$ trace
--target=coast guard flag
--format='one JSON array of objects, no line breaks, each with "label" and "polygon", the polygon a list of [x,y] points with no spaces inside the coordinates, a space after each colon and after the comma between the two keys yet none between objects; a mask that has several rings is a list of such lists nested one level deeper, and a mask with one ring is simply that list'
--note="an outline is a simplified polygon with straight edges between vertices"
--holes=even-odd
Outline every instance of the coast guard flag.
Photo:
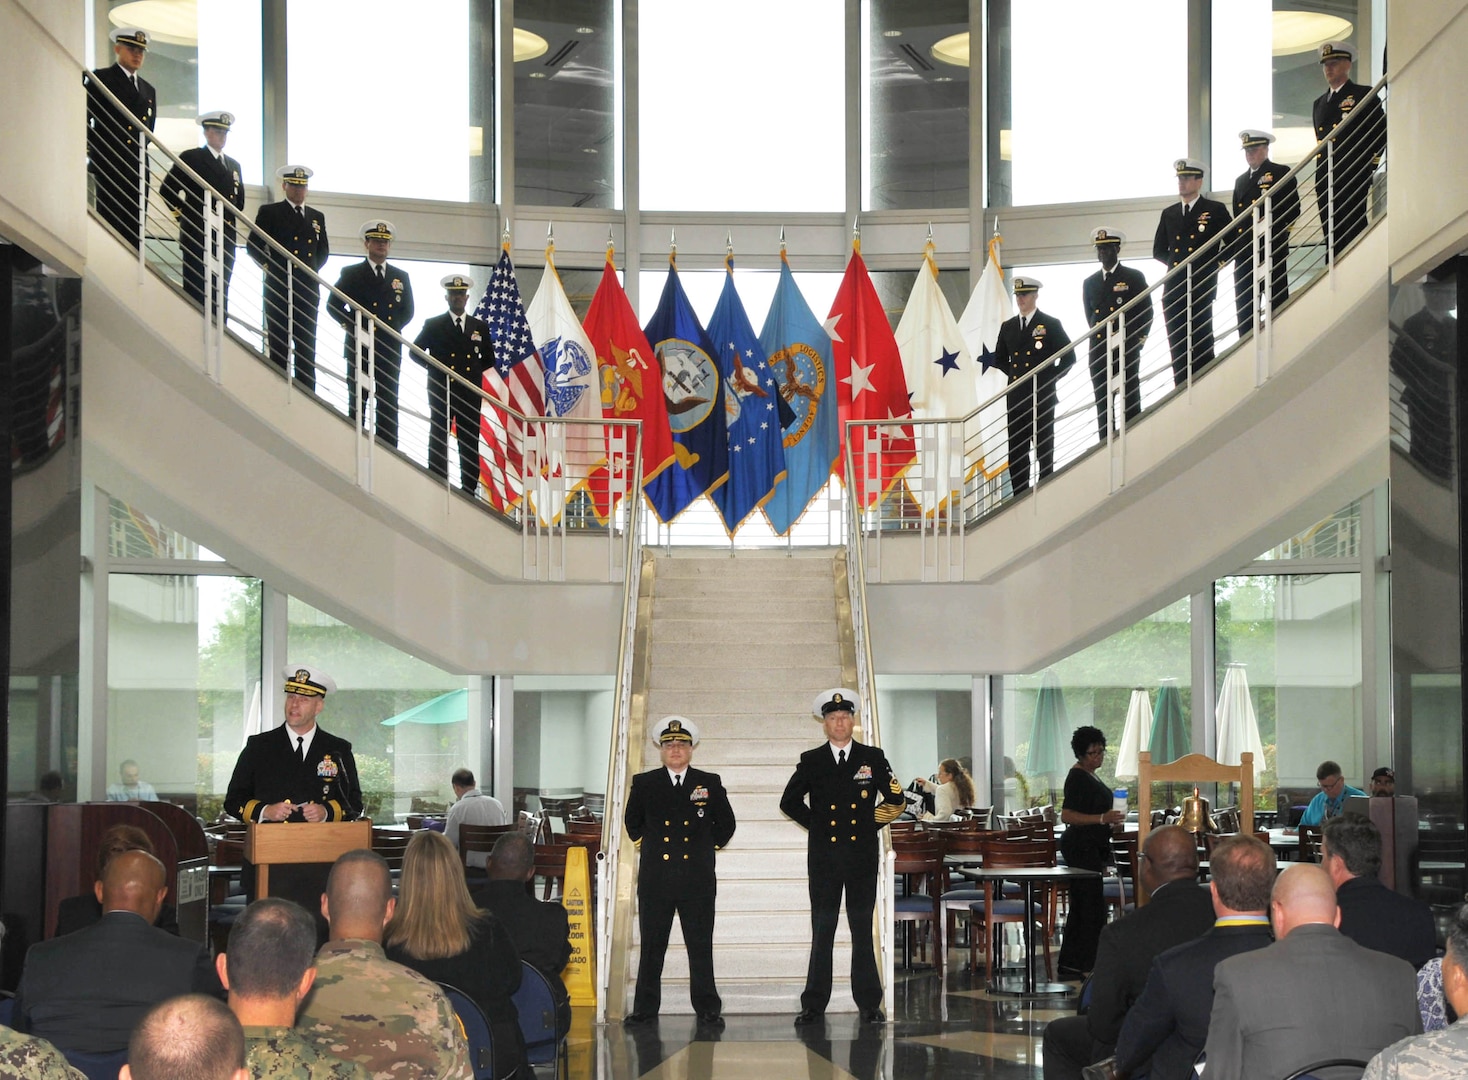
[{"label": "coast guard flag", "polygon": [[728,449],[728,481],[714,492],[714,500],[731,535],[749,514],[766,502],[778,481],[786,475],[780,388],[765,362],[767,354],[756,337],[734,285],[732,258],[728,258],[723,289],[708,327],[708,336],[717,350],[717,360],[724,386]]},{"label": "coast guard flag", "polygon": [[[674,452],[658,364],[615,272],[609,246],[601,280],[582,327],[596,354],[603,416],[606,420],[640,421],[643,489],[671,465]],[[593,471],[588,485],[595,514],[604,525],[609,519],[616,500],[629,494],[637,435],[626,425],[607,426],[602,461]]]},{"label": "coast guard flag", "polygon": [[[602,414],[595,353],[569,302],[553,261],[553,247],[548,246],[544,274],[526,315],[544,368],[545,416],[600,421]],[[586,485],[603,453],[603,432],[599,423],[546,425],[546,469],[534,492],[537,511],[544,522],[554,523],[559,517],[567,498]]]},{"label": "coast guard flag", "polygon": [[837,399],[830,336],[805,301],[782,252],[779,282],[760,336],[760,348],[776,378],[780,396],[786,476],[777,483],[763,510],[777,536],[786,534],[818,492],[824,488],[839,458]]},{"label": "coast guard flag", "polygon": [[[506,404],[527,418],[543,415],[542,368],[524,311],[507,244],[503,249],[482,298],[473,315],[488,324],[495,354],[494,364],[483,374],[483,387],[494,401]],[[480,469],[490,504],[501,511],[517,503],[524,492],[527,446],[539,439],[539,425],[529,425],[488,401],[481,409]],[[530,445],[530,469],[537,473],[542,465],[539,449]]]},{"label": "coast guard flag", "polygon": [[667,469],[644,484],[650,503],[661,522],[669,522],[702,495],[726,483],[728,476],[728,452],[723,381],[714,357],[715,351],[681,287],[675,264],[671,262],[659,305],[644,331],[657,359],[675,458]]},{"label": "coast guard flag", "polygon": [[1010,294],[1005,287],[1000,259],[1001,237],[996,233],[989,243],[986,265],[959,322],[959,327],[970,353],[975,358],[976,394],[979,403],[992,402],[981,409],[979,416],[979,433],[982,456],[980,463],[986,478],[993,479],[1007,468],[1007,417],[1005,401],[1001,396],[1009,380],[1003,372],[991,366],[1001,326],[1013,313]]},{"label": "coast guard flag", "polygon": [[[890,490],[914,458],[915,451],[910,427],[888,426],[883,428],[849,427],[847,421],[888,420],[908,417],[911,412],[900,354],[888,319],[863,261],[858,243],[853,245],[853,251],[826,324],[831,337],[843,435],[850,445],[856,475],[847,479],[857,506],[865,509]],[[844,458],[838,459],[836,470],[839,477],[844,469]]]},{"label": "coast guard flag", "polygon": [[956,423],[915,424],[919,469],[906,473],[906,484],[925,513],[931,515],[955,493],[960,493],[969,473],[964,462],[963,421],[977,406],[974,364],[952,312],[937,282],[938,271],[930,241],[895,335],[900,350],[914,418],[935,420],[946,419]]}]

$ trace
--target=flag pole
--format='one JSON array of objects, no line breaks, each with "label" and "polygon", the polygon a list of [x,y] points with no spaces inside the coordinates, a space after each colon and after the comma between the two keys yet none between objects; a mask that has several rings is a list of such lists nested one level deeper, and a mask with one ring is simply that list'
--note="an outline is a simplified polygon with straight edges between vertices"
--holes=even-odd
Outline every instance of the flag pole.
[{"label": "flag pole", "polygon": [[853,217],[853,248],[856,253],[860,254],[860,238],[861,232],[860,228],[859,215]]},{"label": "flag pole", "polygon": [[788,262],[787,257],[785,228],[782,222],[779,229],[779,249],[782,262]]},{"label": "flag pole", "polygon": [[676,243],[676,225],[670,229],[670,239],[669,260],[671,266],[676,267],[677,244]]},{"label": "flag pole", "polygon": [[731,274],[733,270],[733,259],[734,247],[732,243],[732,230],[726,231],[726,260],[725,258],[726,271]]}]

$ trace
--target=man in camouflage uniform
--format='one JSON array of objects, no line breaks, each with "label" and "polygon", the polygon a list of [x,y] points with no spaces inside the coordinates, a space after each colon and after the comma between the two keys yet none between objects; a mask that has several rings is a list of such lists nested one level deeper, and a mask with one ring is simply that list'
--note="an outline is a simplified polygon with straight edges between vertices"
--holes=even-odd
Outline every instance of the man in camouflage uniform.
[{"label": "man in camouflage uniform", "polygon": [[62,1054],[45,1040],[19,1033],[8,1027],[0,1026],[0,1075],[15,1080],[85,1080],[84,1074],[69,1066]]},{"label": "man in camouflage uniform", "polygon": [[332,867],[321,909],[330,926],[330,940],[317,954],[317,975],[295,1027],[321,1051],[364,1065],[375,1080],[420,1076],[440,1080],[474,1080],[468,1048],[452,1005],[437,985],[419,973],[387,959],[381,945],[384,929],[394,910],[389,868],[381,856],[366,849],[345,853]]},{"label": "man in camouflage uniform", "polygon": [[[1442,987],[1445,998],[1460,1019],[1449,1026],[1396,1042],[1371,1058],[1362,1080],[1429,1080],[1468,1073],[1468,904],[1459,909],[1448,932],[1446,953],[1441,962]],[[1422,987],[1421,976],[1417,986]]]},{"label": "man in camouflage uniform", "polygon": [[317,973],[314,961],[316,938],[315,920],[302,907],[288,900],[270,897],[249,905],[232,927],[227,950],[215,959],[219,977],[229,993],[229,1006],[244,1027],[250,1075],[258,1080],[369,1080],[369,1074],[362,1065],[325,1054],[294,1029],[298,1007],[310,990]]}]

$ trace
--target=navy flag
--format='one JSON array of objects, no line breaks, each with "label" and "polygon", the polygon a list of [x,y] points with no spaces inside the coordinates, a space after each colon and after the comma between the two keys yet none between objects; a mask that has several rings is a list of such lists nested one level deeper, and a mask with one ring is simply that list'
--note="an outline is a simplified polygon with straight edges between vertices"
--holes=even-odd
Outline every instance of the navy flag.
[{"label": "navy flag", "polygon": [[721,486],[728,480],[728,453],[723,380],[714,357],[717,353],[691,307],[679,279],[672,259],[658,307],[644,332],[658,361],[675,455],[674,462],[644,487],[658,519],[667,524],[700,496]]},{"label": "navy flag", "polygon": [[763,505],[771,497],[776,483],[786,475],[779,387],[766,362],[767,357],[751,325],[734,285],[732,256],[726,260],[726,281],[707,330],[715,345],[724,388],[729,455],[729,479],[713,496],[728,531],[732,534],[751,512]]}]

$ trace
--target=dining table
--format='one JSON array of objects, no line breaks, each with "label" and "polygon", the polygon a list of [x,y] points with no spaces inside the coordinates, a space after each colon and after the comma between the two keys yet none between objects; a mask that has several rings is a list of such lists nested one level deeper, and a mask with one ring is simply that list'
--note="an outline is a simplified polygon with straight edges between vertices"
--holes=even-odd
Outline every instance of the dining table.
[{"label": "dining table", "polygon": [[[1025,912],[1034,914],[1034,891],[1037,883],[1057,883],[1102,876],[1098,871],[1075,867],[1058,865],[1037,867],[1029,866],[960,867],[957,872],[960,876],[973,881],[1017,882],[1022,887]],[[1075,988],[1068,984],[1051,982],[1047,981],[1037,982],[1034,975],[1033,929],[1034,917],[1029,917],[1022,922],[1025,953],[1022,976],[1018,977],[994,975],[998,967],[991,956],[989,967],[991,976],[986,987],[991,994],[1012,997],[1035,997],[1071,993]]]}]

